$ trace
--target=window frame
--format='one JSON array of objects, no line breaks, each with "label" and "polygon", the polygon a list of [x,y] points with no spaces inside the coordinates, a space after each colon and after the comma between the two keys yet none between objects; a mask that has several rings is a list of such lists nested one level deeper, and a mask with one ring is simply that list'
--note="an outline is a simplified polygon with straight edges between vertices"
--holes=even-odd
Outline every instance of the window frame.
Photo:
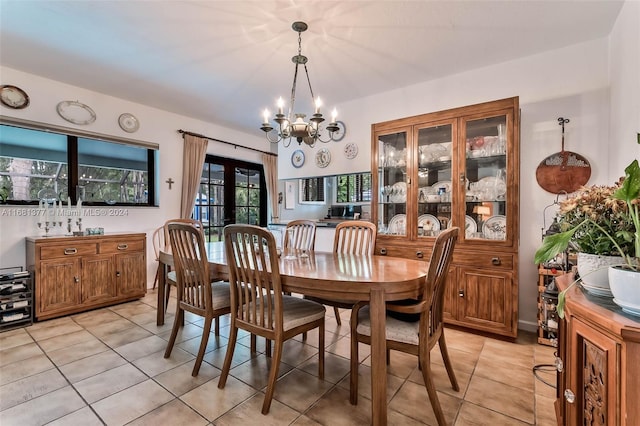
[{"label": "window frame", "polygon": [[[312,178],[300,178],[298,181],[298,193],[299,191],[298,203],[304,205],[323,205],[327,203],[327,181],[326,177],[314,177]],[[307,186],[313,181],[319,182],[318,187],[320,187],[320,181],[322,187],[321,194],[317,194],[319,199],[321,195],[321,199],[311,200],[307,200]]]},{"label": "window frame", "polygon": [[[144,207],[159,207],[159,201],[157,184],[159,148],[158,144],[126,138],[121,138],[87,131],[83,131],[66,127],[35,122],[34,121],[5,117],[0,117],[0,125],[10,126],[35,131],[60,134],[66,136],[67,142],[66,162],[68,171],[67,178],[67,194],[74,203],[77,199],[79,182],[78,143],[79,138],[130,146],[147,150],[147,172],[148,176],[147,189],[147,203],[127,203],[123,202],[109,203],[102,201],[96,201],[82,200],[84,206],[109,206]],[[17,200],[8,198],[4,205],[38,205],[40,200]]]},{"label": "window frame", "polygon": [[[336,205],[366,205],[371,204],[372,200],[371,194],[372,188],[371,172],[361,172],[357,173],[342,174],[334,176],[334,185],[333,198],[332,202]],[[339,187],[338,189],[339,181],[338,183],[339,178],[344,177],[358,179],[364,179],[365,175],[369,175],[369,200],[349,201],[338,201]],[[361,195],[367,191],[361,190]]]}]

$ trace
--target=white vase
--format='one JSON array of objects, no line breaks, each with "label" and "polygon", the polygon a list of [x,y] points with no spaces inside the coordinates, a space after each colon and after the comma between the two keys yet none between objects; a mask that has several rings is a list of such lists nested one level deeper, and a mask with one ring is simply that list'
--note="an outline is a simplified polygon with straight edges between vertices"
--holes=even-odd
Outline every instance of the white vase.
[{"label": "white vase", "polygon": [[619,256],[607,256],[584,253],[579,252],[577,256],[577,266],[578,272],[584,287],[588,292],[599,296],[603,296],[612,297],[608,275],[608,267],[614,265],[621,265],[625,261]]},{"label": "white vase", "polygon": [[613,301],[621,307],[626,312],[630,314],[640,316],[640,271],[635,271],[628,269],[617,267],[608,267],[608,273],[611,291],[614,297]]}]

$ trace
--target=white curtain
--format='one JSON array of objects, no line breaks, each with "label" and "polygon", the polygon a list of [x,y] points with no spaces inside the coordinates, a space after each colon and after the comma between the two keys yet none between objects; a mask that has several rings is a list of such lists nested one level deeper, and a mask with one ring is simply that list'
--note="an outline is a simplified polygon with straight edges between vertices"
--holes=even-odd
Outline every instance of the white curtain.
[{"label": "white curtain", "polygon": [[271,212],[271,217],[272,221],[276,222],[279,220],[278,197],[277,160],[277,156],[273,155],[274,154],[263,153],[262,158],[264,167],[266,184],[267,194],[269,201],[269,205]]},{"label": "white curtain", "polygon": [[204,162],[206,157],[206,153],[208,142],[206,138],[197,137],[186,133],[184,135],[183,162],[183,170],[182,189],[180,213],[182,218],[190,218],[195,204],[196,195],[199,187]]}]

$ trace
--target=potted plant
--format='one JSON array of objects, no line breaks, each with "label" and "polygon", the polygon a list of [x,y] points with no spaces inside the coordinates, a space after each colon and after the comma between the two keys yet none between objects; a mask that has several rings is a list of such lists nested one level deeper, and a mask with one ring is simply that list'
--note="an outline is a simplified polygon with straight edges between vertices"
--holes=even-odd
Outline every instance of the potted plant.
[{"label": "potted plant", "polygon": [[[636,158],[625,170],[625,178],[612,188],[599,190],[600,195],[605,194],[602,199],[594,197],[588,199],[594,202],[592,211],[588,211],[582,219],[573,221],[579,216],[576,211],[574,217],[565,212],[562,216],[560,222],[562,232],[545,237],[542,245],[536,252],[534,262],[543,263],[563,252],[572,244],[583,244],[587,241],[591,241],[595,247],[604,247],[613,246],[621,258],[620,264],[613,266],[609,266],[609,275],[613,269],[631,273],[632,280],[638,280],[638,286],[632,289],[632,296],[640,298],[640,263],[638,259],[640,255],[640,167]],[[559,294],[558,309],[559,316],[563,317],[564,297],[568,288]],[[623,307],[619,302],[626,304],[616,293],[614,285],[610,288],[614,296],[614,301]],[[609,209],[614,215],[604,220],[602,209]],[[609,282],[620,280],[617,276]],[[567,219],[566,223],[561,222],[563,218]]]}]

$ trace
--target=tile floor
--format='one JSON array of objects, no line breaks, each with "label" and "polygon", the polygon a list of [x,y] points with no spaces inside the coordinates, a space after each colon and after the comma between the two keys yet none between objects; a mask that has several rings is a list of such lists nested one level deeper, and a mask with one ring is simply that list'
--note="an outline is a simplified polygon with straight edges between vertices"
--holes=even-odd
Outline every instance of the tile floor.
[{"label": "tile floor", "polygon": [[[310,333],[305,345],[300,338],[287,343],[270,415],[264,416],[260,413],[270,360],[264,354],[264,341],[259,342],[258,354],[250,354],[248,334],[242,335],[238,342],[229,379],[224,390],[216,388],[225,353],[229,326],[228,317],[222,319],[220,337],[211,336],[204,362],[196,379],[190,375],[200,339],[202,319],[189,315],[170,359],[162,358],[174,319],[170,309],[165,326],[156,327],[155,291],[150,291],[144,299],[111,307],[39,323],[27,328],[0,333],[0,423],[4,426],[21,425],[229,425],[362,425],[370,423],[370,384],[368,346],[361,348],[359,403],[353,407],[348,400],[349,346],[348,311],[342,312],[343,326],[338,328],[331,309],[327,309],[326,330],[326,380],[317,379],[317,334]],[[446,334],[450,353],[461,390],[455,393],[451,388],[438,350],[434,349],[432,363],[440,401],[451,425],[555,425],[553,405],[555,390],[533,377],[532,366],[553,363],[553,348],[536,344],[534,334],[521,332],[517,343],[512,343],[447,329]],[[436,425],[435,420],[415,357],[392,351],[388,382],[388,419],[390,425]],[[543,371],[544,380],[555,382],[555,374]]]}]

